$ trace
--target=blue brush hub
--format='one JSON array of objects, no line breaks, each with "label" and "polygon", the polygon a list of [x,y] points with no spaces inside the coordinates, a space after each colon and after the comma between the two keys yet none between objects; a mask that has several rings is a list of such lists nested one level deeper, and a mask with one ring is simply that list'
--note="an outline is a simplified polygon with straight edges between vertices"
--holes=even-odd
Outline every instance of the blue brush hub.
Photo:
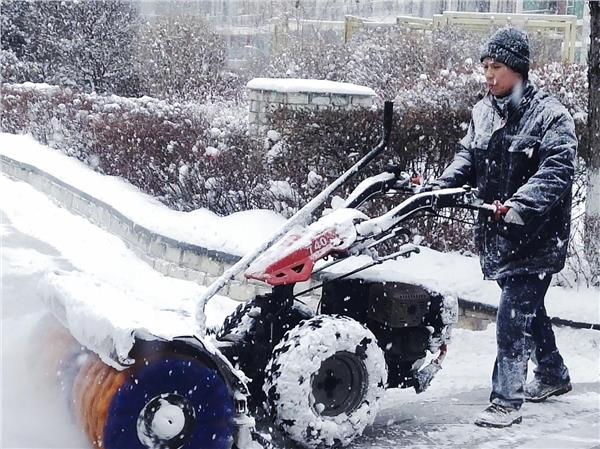
[{"label": "blue brush hub", "polygon": [[104,433],[104,449],[230,449],[233,443],[235,410],[233,398],[224,378],[214,368],[195,358],[183,355],[169,355],[161,358],[142,361],[137,369],[132,369],[125,384],[118,390],[112,400]]}]

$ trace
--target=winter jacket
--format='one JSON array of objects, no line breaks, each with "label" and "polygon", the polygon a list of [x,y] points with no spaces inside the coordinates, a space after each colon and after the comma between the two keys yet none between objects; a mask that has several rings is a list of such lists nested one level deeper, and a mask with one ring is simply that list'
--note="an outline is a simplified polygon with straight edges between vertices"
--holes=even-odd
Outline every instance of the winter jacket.
[{"label": "winter jacket", "polygon": [[528,83],[515,90],[503,111],[489,94],[474,106],[467,135],[461,140],[458,151],[453,161],[435,182],[442,187],[454,187],[469,184],[477,187],[480,195],[487,204],[497,199],[514,210],[522,220],[522,224],[495,222],[489,214],[480,212],[475,232],[484,278],[497,279],[513,275],[526,274],[557,273],[564,267],[570,230],[571,199],[577,144],[573,119],[567,110],[554,98]]}]

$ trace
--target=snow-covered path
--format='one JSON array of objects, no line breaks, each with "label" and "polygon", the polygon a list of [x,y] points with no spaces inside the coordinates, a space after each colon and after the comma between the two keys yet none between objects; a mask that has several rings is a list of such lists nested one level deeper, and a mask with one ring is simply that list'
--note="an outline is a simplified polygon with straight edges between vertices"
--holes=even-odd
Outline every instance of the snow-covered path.
[{"label": "snow-covered path", "polygon": [[0,433],[0,448],[84,448],[88,444],[83,435],[74,423],[64,400],[43,362],[43,354],[47,343],[40,331],[48,314],[42,308],[36,292],[38,281],[46,270],[58,268],[71,270],[72,266],[52,245],[21,232],[13,227],[4,211],[0,209],[1,263],[1,387],[2,395],[0,411],[1,420]]},{"label": "snow-covered path", "polygon": [[357,449],[364,448],[390,449],[402,447],[416,449],[429,448],[534,449],[586,449],[597,448],[600,443],[600,398],[599,383],[575,383],[574,391],[567,395],[539,404],[525,404],[523,411],[523,424],[506,429],[490,429],[478,428],[472,424],[473,416],[487,405],[489,389],[481,388],[450,395],[406,403],[386,399],[386,406],[380,413],[373,428],[368,430],[361,440],[350,447]]},{"label": "snow-covered path", "polygon": [[[73,422],[64,397],[59,395],[56,386],[52,381],[56,376],[48,371],[44,358],[49,343],[43,330],[48,314],[39,298],[38,283],[44,275],[55,270],[76,271],[88,277],[90,285],[107,282],[135,295],[162,296],[176,303],[191,299],[203,289],[196,284],[165,277],[140,260],[118,239],[52,203],[46,196],[25,183],[12,181],[0,174],[0,189],[4,194],[0,196],[1,273],[1,375],[2,383],[0,448],[88,448],[87,443]],[[227,298],[217,297],[209,306],[211,324],[219,323],[239,304]]]},{"label": "snow-covered path", "polygon": [[[77,427],[73,423],[65,403],[44,373],[43,358],[45,343],[38,329],[44,314],[36,293],[37,282],[44,273],[56,269],[98,270],[105,279],[125,283],[131,271],[139,277],[129,282],[147,282],[146,288],[165,288],[163,282],[170,282],[137,260],[119,240],[51,203],[46,197],[29,186],[0,176],[3,190],[12,193],[1,197],[0,211],[2,246],[2,405],[2,426],[0,448],[88,448]],[[388,449],[399,447],[426,448],[593,448],[600,443],[600,332],[557,328],[557,339],[575,385],[571,394],[540,404],[526,404],[523,425],[502,431],[475,428],[471,423],[474,414],[484,407],[487,400],[490,372],[494,357],[494,325],[478,333],[457,328],[443,369],[428,391],[418,396],[410,391],[391,390],[386,395],[375,425],[352,448]],[[231,305],[223,298],[223,307],[212,309],[216,321]],[[181,290],[201,288],[192,284]]]}]

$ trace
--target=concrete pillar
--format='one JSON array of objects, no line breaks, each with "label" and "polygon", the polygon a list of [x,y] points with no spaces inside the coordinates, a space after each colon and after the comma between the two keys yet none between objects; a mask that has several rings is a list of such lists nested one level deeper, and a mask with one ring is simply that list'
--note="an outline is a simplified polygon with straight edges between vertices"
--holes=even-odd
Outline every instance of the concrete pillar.
[{"label": "concrete pillar", "polygon": [[515,9],[515,13],[519,14],[523,13],[523,0],[517,0],[516,2]]},{"label": "concrete pillar", "polygon": [[282,107],[291,110],[312,110],[317,111],[325,109],[342,110],[347,110],[359,108],[368,108],[372,106],[376,96],[375,92],[368,88],[345,83],[338,83],[326,81],[314,80],[268,79],[256,79],[248,82],[249,112],[248,119],[249,129],[252,134],[257,135],[267,130],[271,122],[272,111]]}]

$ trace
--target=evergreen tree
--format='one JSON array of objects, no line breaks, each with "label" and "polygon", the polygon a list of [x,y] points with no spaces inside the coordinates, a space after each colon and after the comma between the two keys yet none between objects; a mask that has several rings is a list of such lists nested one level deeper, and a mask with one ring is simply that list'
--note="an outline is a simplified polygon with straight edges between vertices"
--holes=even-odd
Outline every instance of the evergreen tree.
[{"label": "evergreen tree", "polygon": [[[2,5],[2,51],[14,54],[22,64],[37,66],[41,80],[30,74],[29,79],[15,79],[10,81],[40,81],[94,91],[133,95],[138,91],[133,61],[138,24],[138,12],[131,2],[115,0],[42,1],[3,0]],[[7,54],[3,61],[11,61],[11,56]]]}]

